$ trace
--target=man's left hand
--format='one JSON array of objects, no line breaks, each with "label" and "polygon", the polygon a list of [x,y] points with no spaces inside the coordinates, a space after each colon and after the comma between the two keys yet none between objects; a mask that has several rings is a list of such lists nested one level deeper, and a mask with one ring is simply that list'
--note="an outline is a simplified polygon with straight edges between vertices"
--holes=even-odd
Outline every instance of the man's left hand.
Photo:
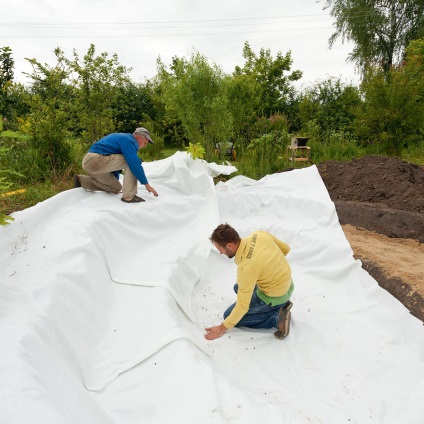
[{"label": "man's left hand", "polygon": [[204,337],[208,340],[213,340],[222,336],[227,330],[227,328],[222,324],[218,326],[208,327],[210,328],[205,328],[205,329],[207,332]]},{"label": "man's left hand", "polygon": [[158,197],[158,194],[154,188],[148,184],[145,184],[145,188],[146,188],[148,192],[152,193],[155,197]]}]

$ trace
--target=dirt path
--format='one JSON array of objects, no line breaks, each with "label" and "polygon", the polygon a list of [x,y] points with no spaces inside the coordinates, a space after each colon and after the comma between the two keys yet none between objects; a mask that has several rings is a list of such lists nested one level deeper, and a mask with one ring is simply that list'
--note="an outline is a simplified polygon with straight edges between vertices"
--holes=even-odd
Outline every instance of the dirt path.
[{"label": "dirt path", "polygon": [[374,263],[378,263],[389,277],[394,277],[402,279],[424,297],[424,244],[411,239],[399,239],[391,238],[349,225],[344,225],[343,229],[356,255]]},{"label": "dirt path", "polygon": [[363,268],[369,272],[383,288],[387,290],[402,302],[411,312],[415,316],[424,321],[424,244],[412,239],[391,238],[347,224],[342,227],[356,257],[363,262]]}]

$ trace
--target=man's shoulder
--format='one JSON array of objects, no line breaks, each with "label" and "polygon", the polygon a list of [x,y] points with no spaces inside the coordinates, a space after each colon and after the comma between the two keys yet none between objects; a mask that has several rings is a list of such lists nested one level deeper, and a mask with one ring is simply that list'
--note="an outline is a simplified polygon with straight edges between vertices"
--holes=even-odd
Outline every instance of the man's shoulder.
[{"label": "man's shoulder", "polygon": [[271,234],[263,230],[258,230],[256,231],[255,231],[246,237],[249,241],[253,240],[256,241],[259,239],[268,239],[273,237]]},{"label": "man's shoulder", "polygon": [[135,140],[134,136],[132,134],[128,133],[112,133],[102,138],[102,140],[115,140],[119,141],[124,140]]},{"label": "man's shoulder", "polygon": [[100,141],[106,144],[111,143],[111,144],[115,144],[117,146],[121,146],[121,148],[124,148],[128,146],[133,146],[137,149],[137,142],[133,135],[129,133],[112,133],[102,138]]},{"label": "man's shoulder", "polygon": [[247,238],[247,244],[254,247],[258,245],[259,249],[255,249],[255,251],[260,252],[266,247],[269,246],[274,245],[277,239],[270,233],[267,232],[267,231],[259,230],[250,234]]}]

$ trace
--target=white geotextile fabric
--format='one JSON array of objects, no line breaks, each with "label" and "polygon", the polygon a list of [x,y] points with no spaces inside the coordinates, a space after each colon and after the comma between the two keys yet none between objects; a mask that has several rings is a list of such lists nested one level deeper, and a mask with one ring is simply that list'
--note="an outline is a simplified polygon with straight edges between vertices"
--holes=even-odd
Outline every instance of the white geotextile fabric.
[{"label": "white geotextile fabric", "polygon": [[[161,195],[155,199],[139,186],[139,192],[147,201],[142,204],[123,204],[118,196],[73,189],[14,215],[14,223],[0,230],[0,424],[83,424],[117,424],[181,422],[188,423],[387,423],[419,424],[424,422],[424,326],[367,274],[355,259],[339,224],[336,212],[315,166],[266,177],[257,182],[240,176],[214,187],[211,175],[234,172],[234,168],[192,160],[186,153],[178,153],[168,159],[144,164],[150,183]],[[244,236],[257,229],[267,230],[289,243],[292,249],[288,258],[293,267],[294,286],[291,333],[285,341],[277,341],[272,330],[232,329],[221,338],[207,343],[203,337],[205,326],[220,324],[223,310],[234,301],[235,263],[213,249],[207,237],[219,222],[229,222]]]}]

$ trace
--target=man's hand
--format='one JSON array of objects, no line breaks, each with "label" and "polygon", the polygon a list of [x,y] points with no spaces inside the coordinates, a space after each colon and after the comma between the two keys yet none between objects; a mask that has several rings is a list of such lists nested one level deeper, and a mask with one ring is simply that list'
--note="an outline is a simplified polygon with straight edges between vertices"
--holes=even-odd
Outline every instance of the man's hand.
[{"label": "man's hand", "polygon": [[205,329],[207,332],[204,337],[208,340],[213,340],[222,336],[227,330],[227,328],[222,324],[218,326],[208,327],[210,328],[205,328]]},{"label": "man's hand", "polygon": [[152,193],[155,197],[158,197],[158,194],[155,189],[148,184],[145,184],[145,186],[148,192]]}]

